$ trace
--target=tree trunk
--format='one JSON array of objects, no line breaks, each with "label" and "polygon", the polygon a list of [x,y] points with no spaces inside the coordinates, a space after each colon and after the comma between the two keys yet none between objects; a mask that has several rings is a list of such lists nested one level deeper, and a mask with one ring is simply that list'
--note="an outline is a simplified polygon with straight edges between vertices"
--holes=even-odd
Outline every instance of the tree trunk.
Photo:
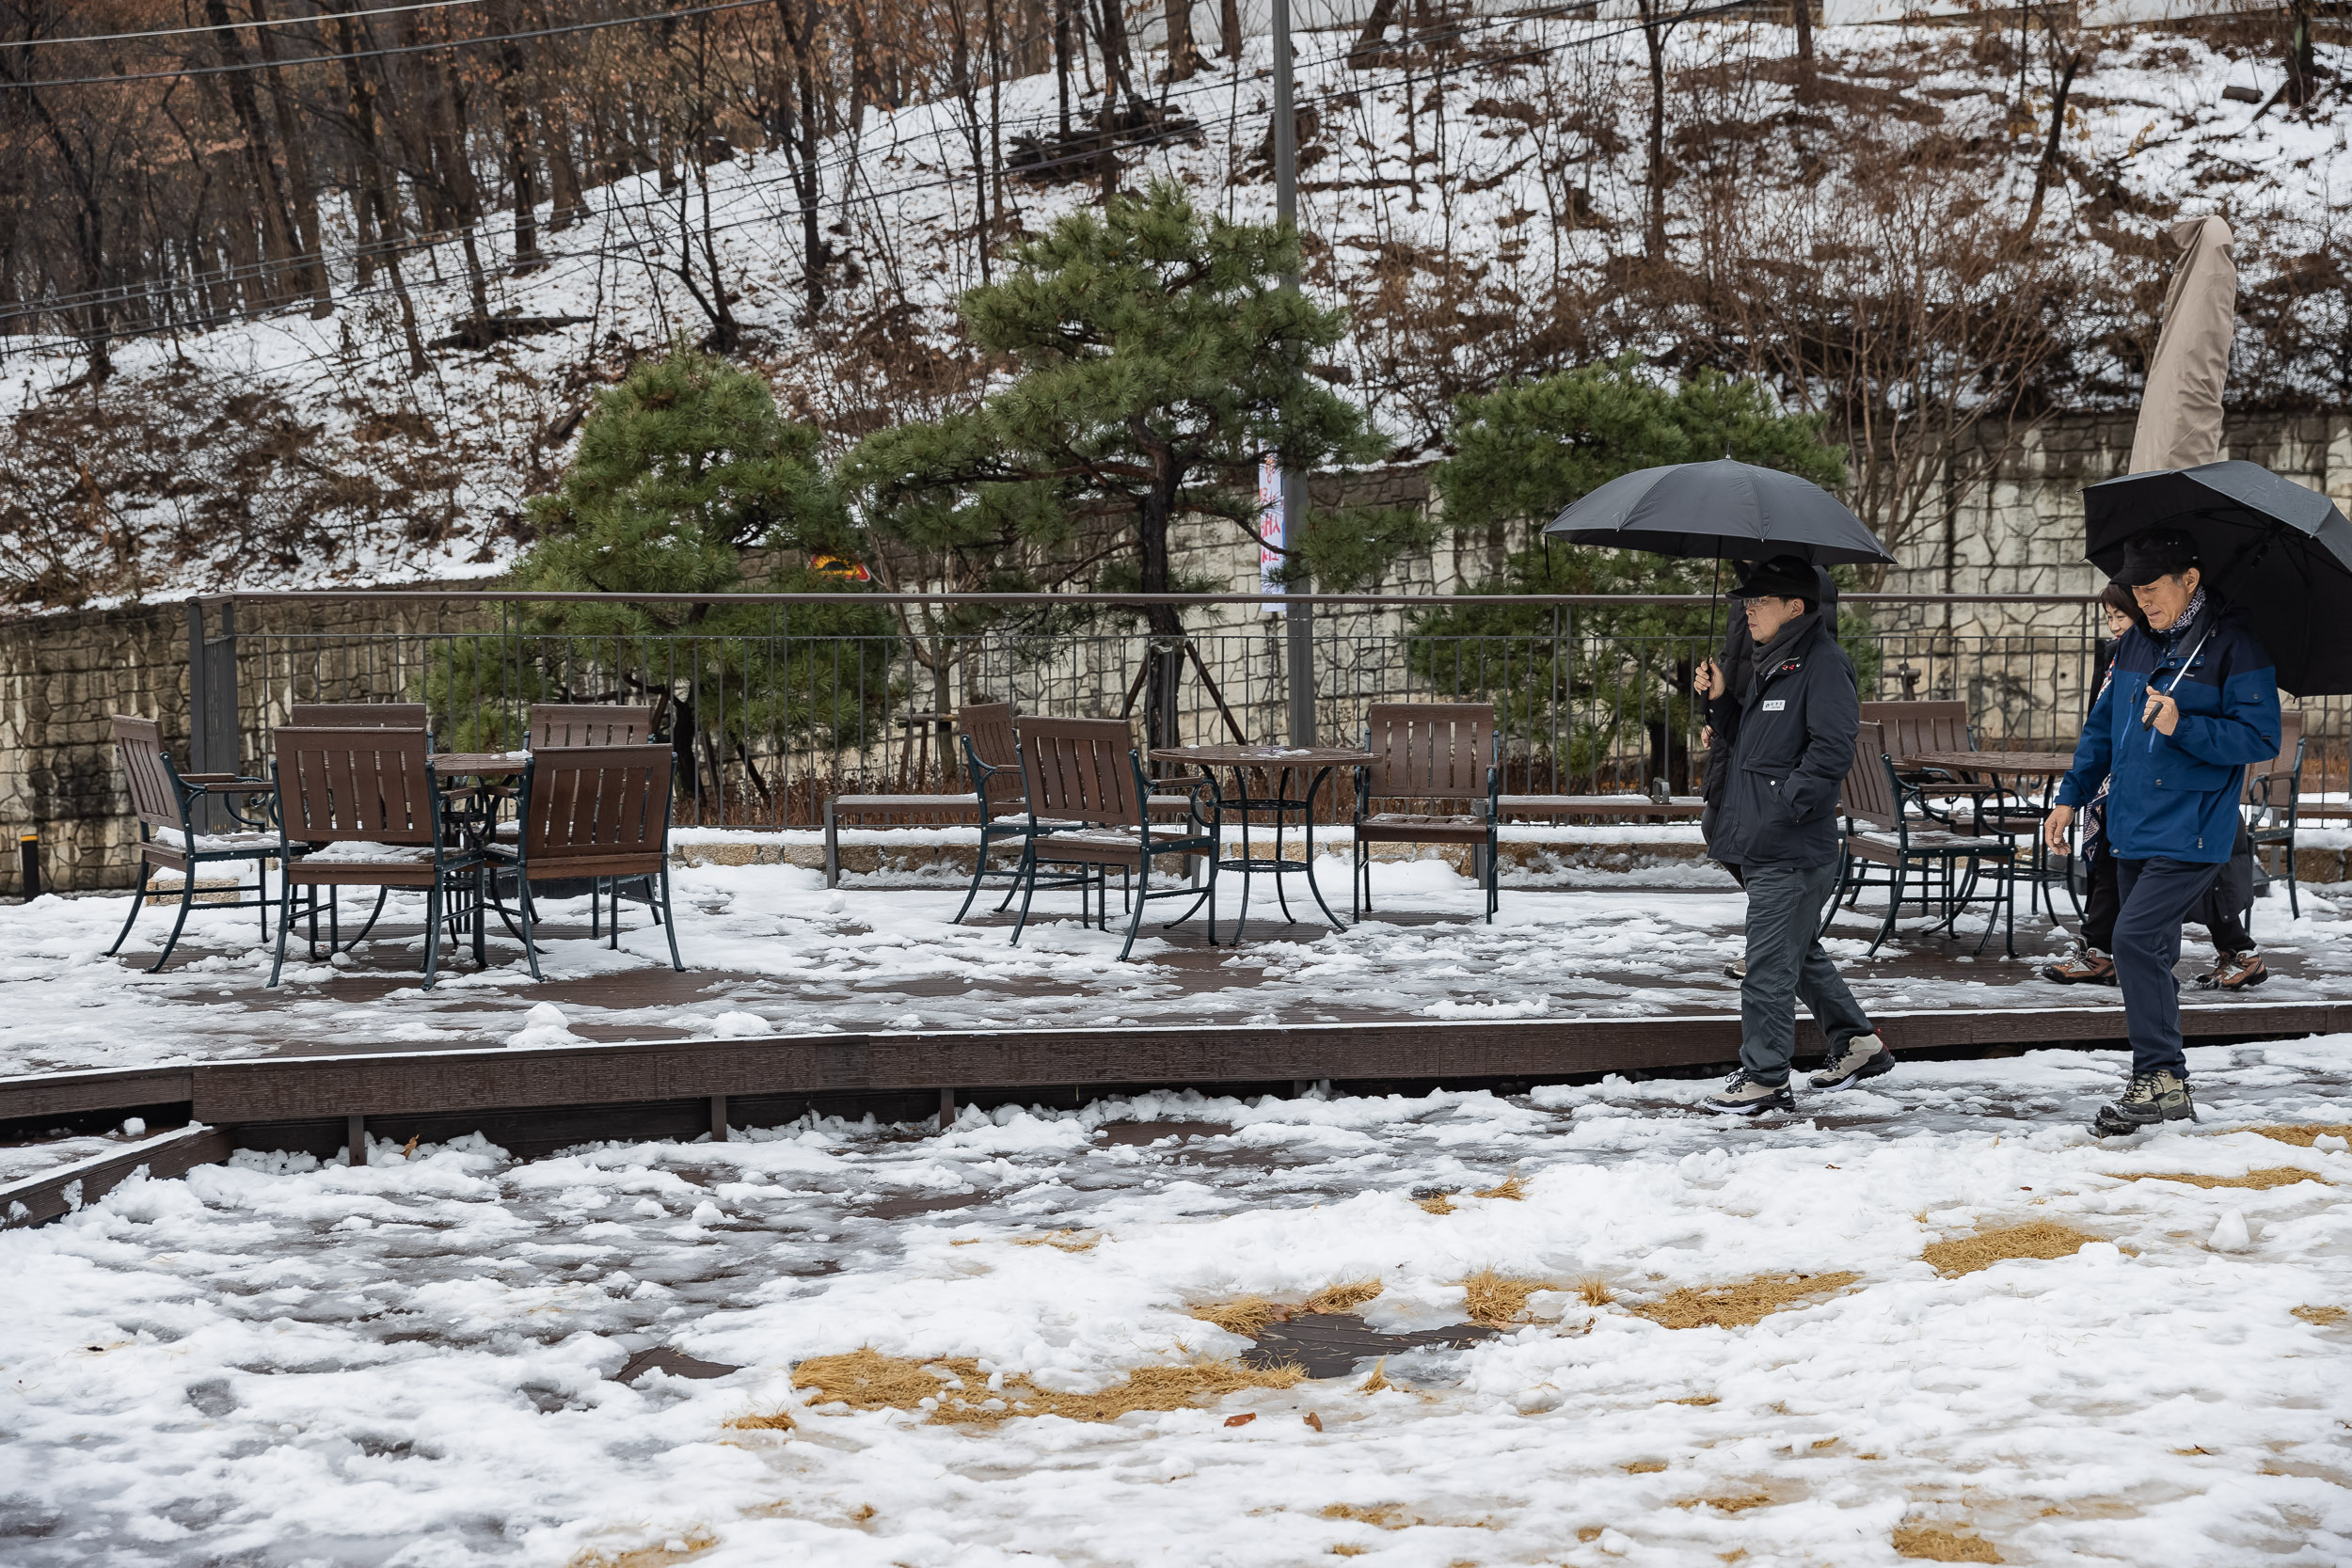
[{"label": "tree trunk", "polygon": [[1072,0],[1055,0],[1054,36],[1053,40],[1057,96],[1060,141],[1066,146],[1072,135],[1071,101],[1072,93],[1072,29],[1070,10]]},{"label": "tree trunk", "polygon": [[2289,31],[2287,40],[2285,100],[2291,106],[2300,108],[2310,102],[2319,90],[2316,77],[2313,39],[2314,8],[2311,0],[2288,0]]},{"label": "tree trunk", "polygon": [[2065,65],[2054,96],[2049,132],[2037,171],[2033,191],[2020,234],[2021,241],[2030,241],[2037,230],[2047,188],[2059,170],[2060,140],[2065,121],[2066,106],[2072,85],[2083,57],[2079,49],[2072,55]]},{"label": "tree trunk", "polygon": [[[253,88],[249,59],[230,23],[224,0],[205,0],[204,14],[223,64],[231,68],[220,77],[246,144],[246,160],[260,216],[263,254],[268,261],[282,267],[293,260],[295,247],[284,193]],[[278,290],[273,286],[267,290],[267,297],[278,298]]]},{"label": "tree trunk", "polygon": [[[294,99],[275,65],[277,51],[273,30],[257,26],[256,39],[260,55],[272,66],[265,73],[280,140],[285,149],[286,170],[296,238],[300,248],[296,276],[306,279],[312,301],[311,318],[322,319],[332,312],[330,277],[323,252],[316,184],[307,149],[308,139],[296,121]],[[252,11],[257,23],[267,18],[262,0],[253,0]]]},{"label": "tree trunk", "polygon": [[1193,41],[1191,24],[1191,0],[1164,0],[1168,59],[1167,79],[1171,82],[1187,81],[1199,71],[1200,61]]},{"label": "tree trunk", "polygon": [[1222,0],[1219,17],[1222,52],[1227,60],[1237,60],[1241,57],[1243,47],[1242,24],[1238,0]]},{"label": "tree trunk", "polygon": [[819,213],[821,190],[818,156],[819,133],[814,51],[815,0],[803,0],[803,9],[796,13],[789,0],[778,0],[778,12],[787,46],[793,55],[799,128],[797,144],[788,147],[787,155],[799,214],[804,261],[805,324],[814,324],[825,304],[824,273],[831,256],[822,234]]},{"label": "tree trunk", "polygon": [[1664,88],[1663,60],[1666,27],[1657,18],[1658,0],[1638,0],[1647,62],[1650,91],[1646,135],[1646,215],[1645,229],[1645,256],[1652,261],[1662,260],[1666,247],[1665,223]]},{"label": "tree trunk", "polygon": [[1811,0],[1791,0],[1791,14],[1795,31],[1797,71],[1797,95],[1802,102],[1811,95],[1816,81],[1816,69],[1811,13]]}]

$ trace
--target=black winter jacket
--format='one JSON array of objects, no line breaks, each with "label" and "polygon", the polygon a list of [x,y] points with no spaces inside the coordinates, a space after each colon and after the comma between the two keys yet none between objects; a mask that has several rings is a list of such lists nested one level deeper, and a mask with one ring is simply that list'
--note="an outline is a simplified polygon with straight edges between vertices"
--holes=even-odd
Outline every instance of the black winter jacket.
[{"label": "black winter jacket", "polygon": [[1759,655],[1743,702],[1736,692],[1709,703],[1708,718],[1715,732],[1717,755],[1729,753],[1708,849],[1712,859],[1734,865],[1787,863],[1807,868],[1832,863],[1839,857],[1839,788],[1851,763],[1858,728],[1858,684],[1854,668],[1836,641],[1827,616],[1818,609]]}]

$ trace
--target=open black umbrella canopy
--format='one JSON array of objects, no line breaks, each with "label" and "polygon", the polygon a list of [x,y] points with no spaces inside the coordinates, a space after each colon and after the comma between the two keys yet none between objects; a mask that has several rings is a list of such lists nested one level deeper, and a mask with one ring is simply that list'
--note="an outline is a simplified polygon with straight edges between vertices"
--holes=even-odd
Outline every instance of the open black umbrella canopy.
[{"label": "open black umbrella canopy", "polygon": [[2120,568],[2125,541],[2156,529],[2178,529],[2196,538],[2204,565],[2204,578],[2224,599],[2249,611],[2252,630],[2274,658],[2279,686],[2298,697],[2352,692],[2352,522],[2325,496],[2248,462],[2230,461],[2130,475],[2086,488],[2087,557],[2110,575]]},{"label": "open black umbrella canopy", "polygon": [[1646,468],[1614,478],[1569,506],[1543,531],[1547,537],[1575,544],[1640,550],[1679,558],[1760,560],[1793,554],[1818,565],[1894,561],[1893,557],[1851,511],[1821,488],[1792,474],[1726,459]]}]

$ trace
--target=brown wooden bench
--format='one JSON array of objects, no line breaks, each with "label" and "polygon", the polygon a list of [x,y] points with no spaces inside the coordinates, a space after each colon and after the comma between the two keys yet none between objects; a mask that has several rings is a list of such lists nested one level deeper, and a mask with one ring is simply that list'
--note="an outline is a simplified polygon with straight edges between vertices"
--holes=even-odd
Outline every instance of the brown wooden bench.
[{"label": "brown wooden bench", "polygon": [[1582,817],[1664,821],[1695,820],[1704,814],[1704,799],[1699,796],[1673,796],[1661,802],[1646,796],[1629,793],[1606,795],[1499,795],[1498,813],[1504,819]]}]

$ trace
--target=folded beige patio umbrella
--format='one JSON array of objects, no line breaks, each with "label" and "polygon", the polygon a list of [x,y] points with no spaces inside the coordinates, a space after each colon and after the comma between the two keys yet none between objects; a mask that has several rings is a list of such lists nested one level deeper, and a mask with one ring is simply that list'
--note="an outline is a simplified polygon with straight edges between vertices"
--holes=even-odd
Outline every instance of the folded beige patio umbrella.
[{"label": "folded beige patio umbrella", "polygon": [[2197,467],[2221,459],[2222,399],[2233,326],[2237,277],[2231,250],[2234,237],[2227,222],[2217,216],[2183,219],[2167,230],[2169,239],[2185,253],[2174,273],[2163,307],[2158,344],[2149,369],[2127,472]]}]

